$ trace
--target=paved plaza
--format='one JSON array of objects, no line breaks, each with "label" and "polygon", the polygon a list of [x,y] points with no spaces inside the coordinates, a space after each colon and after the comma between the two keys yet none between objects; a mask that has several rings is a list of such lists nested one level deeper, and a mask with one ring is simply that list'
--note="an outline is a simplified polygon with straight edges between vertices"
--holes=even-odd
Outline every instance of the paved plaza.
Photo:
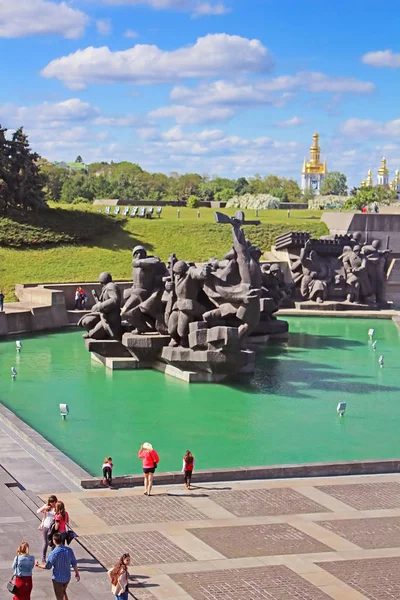
[{"label": "paved plaza", "polygon": [[[130,596],[139,600],[328,600],[398,600],[400,596],[400,475],[372,475],[367,476],[225,483],[195,485],[190,492],[176,486],[154,487],[154,496],[144,497],[142,488],[114,490],[75,491],[73,487],[69,489],[55,478],[46,493],[39,491],[41,498],[57,491],[67,507],[80,542],[73,542],[82,576],[81,582],[70,584],[70,600],[105,600],[112,597],[106,572],[125,551],[132,556]],[[2,591],[11,572],[9,567],[20,540],[27,539],[31,544],[33,553],[39,556],[40,542],[39,522],[34,510],[42,501],[32,490],[21,488],[7,471],[0,469],[0,584]],[[33,600],[53,598],[49,572],[35,570]]]}]

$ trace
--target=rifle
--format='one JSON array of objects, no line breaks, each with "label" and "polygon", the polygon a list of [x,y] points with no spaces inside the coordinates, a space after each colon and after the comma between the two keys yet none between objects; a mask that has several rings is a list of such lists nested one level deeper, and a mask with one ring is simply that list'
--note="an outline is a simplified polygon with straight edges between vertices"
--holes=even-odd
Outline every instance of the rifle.
[{"label": "rifle", "polygon": [[[175,288],[174,286],[169,295],[165,311],[165,324],[168,328],[168,323],[176,298]],[[170,280],[174,285],[174,274],[173,270],[174,266],[177,261],[177,256],[173,253],[169,258],[169,277],[164,279],[164,281]]]}]

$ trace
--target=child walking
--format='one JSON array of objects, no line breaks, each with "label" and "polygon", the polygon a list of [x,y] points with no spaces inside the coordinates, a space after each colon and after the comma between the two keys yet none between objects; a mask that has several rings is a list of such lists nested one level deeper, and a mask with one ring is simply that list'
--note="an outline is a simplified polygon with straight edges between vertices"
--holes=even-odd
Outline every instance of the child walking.
[{"label": "child walking", "polygon": [[112,458],[110,457],[106,457],[103,464],[102,468],[103,476],[103,483],[104,485],[108,485],[108,487],[111,487],[112,483],[112,473],[113,465]]},{"label": "child walking", "polygon": [[187,450],[183,458],[183,465],[182,472],[184,473],[184,477],[185,485],[186,489],[192,489],[190,488],[192,473],[194,469],[195,462],[193,454],[188,450]]}]

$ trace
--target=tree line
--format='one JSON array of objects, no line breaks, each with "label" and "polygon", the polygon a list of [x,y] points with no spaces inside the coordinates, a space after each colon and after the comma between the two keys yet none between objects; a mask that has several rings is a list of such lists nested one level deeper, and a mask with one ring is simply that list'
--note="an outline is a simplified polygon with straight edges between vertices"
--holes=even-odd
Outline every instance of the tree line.
[{"label": "tree line", "polygon": [[[315,195],[311,189],[303,194],[297,182],[293,179],[270,174],[263,176],[257,174],[252,177],[234,179],[190,173],[180,175],[175,171],[168,175],[161,173],[151,173],[143,169],[137,164],[126,161],[116,163],[112,161],[92,163],[77,171],[57,166],[31,150],[27,136],[21,127],[7,136],[7,130],[0,127],[0,212],[4,213],[13,208],[27,211],[45,206],[47,201],[67,203],[91,202],[96,199],[116,198],[123,200],[154,202],[179,200],[194,208],[201,201],[217,201],[226,202],[234,196],[267,194],[283,202],[307,202]],[[352,190],[348,208],[357,208],[371,201],[388,202],[395,200],[396,194],[377,185],[375,188],[356,188]],[[327,174],[322,184],[321,195],[347,195],[347,180],[343,173],[334,171]],[[74,162],[83,163],[83,158],[79,155]]]}]

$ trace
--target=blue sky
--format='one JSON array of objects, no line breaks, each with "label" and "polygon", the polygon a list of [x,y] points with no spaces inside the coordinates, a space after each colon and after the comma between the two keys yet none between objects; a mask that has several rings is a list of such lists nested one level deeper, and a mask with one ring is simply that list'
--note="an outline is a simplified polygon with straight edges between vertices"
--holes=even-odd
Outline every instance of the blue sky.
[{"label": "blue sky", "polygon": [[87,0],[64,2],[53,0],[0,0],[0,45],[2,84],[0,91],[0,124],[10,128],[23,125],[29,134],[33,148],[50,160],[73,160],[80,153],[86,162],[101,160],[131,160],[151,171],[192,171],[233,177],[272,173],[299,178],[303,158],[308,152],[314,130],[320,132],[320,143],[330,169],[346,172],[350,185],[357,185],[371,167],[375,177],[382,155],[387,158],[392,177],[400,164],[400,116],[398,106],[400,63],[397,5],[394,1],[380,5],[374,0],[353,0],[318,3],[307,0]]}]

